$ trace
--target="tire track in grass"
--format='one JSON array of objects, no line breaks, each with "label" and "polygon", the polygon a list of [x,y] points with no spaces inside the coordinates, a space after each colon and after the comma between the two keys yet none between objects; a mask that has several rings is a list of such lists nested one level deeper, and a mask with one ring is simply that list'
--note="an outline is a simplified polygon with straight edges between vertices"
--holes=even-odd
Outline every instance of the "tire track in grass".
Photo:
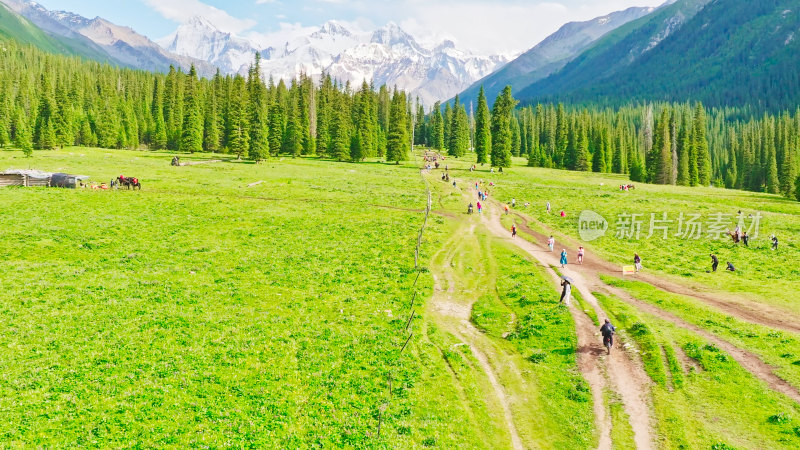
[{"label": "tire track in grass", "polygon": [[[611,422],[605,407],[604,390],[609,383],[622,400],[626,411],[630,418],[637,448],[643,449],[652,448],[653,444],[651,407],[649,403],[650,381],[639,361],[635,361],[626,351],[615,351],[605,359],[608,384],[599,369],[598,362],[606,351],[600,343],[599,332],[586,314],[570,305],[570,310],[575,320],[578,334],[578,364],[584,376],[592,387],[595,415],[600,437],[599,448],[611,448]],[[482,220],[491,233],[504,240],[512,242],[544,265],[553,278],[554,284],[559,285],[559,276],[549,267],[558,263],[554,255],[523,239],[510,239],[508,231],[501,225],[496,205],[487,208]],[[564,274],[572,277],[575,281],[573,285],[601,318],[605,316],[583,277],[570,269],[563,269]]]},{"label": "tire track in grass", "polygon": [[[740,295],[726,293],[724,298],[712,292],[704,292],[692,287],[671,281],[650,273],[639,272],[636,276],[637,280],[650,284],[657,288],[670,293],[686,296],[710,305],[728,314],[741,320],[758,324],[775,329],[800,333],[800,317],[788,311],[745,298]],[[547,241],[547,236],[530,228],[529,222],[535,222],[538,226],[554,236],[560,236],[560,240],[575,248],[580,244],[574,239],[553,230],[537,220],[513,213],[522,223],[518,225],[521,230],[543,243]],[[601,258],[594,251],[591,258],[587,258],[583,264],[584,270],[609,275],[619,275],[621,266]]]},{"label": "tire track in grass", "polygon": [[[471,308],[474,301],[460,302],[454,298],[455,288],[455,282],[451,273],[443,267],[435,267],[434,272],[434,295],[431,302],[431,306],[436,313],[446,319],[456,319],[458,327],[449,326],[448,321],[442,321],[442,325],[456,337],[469,347],[470,351],[479,364],[487,379],[492,387],[494,394],[502,409],[506,426],[511,439],[511,445],[514,449],[519,450],[524,448],[521,438],[515,424],[511,408],[512,401],[501,382],[486,353],[478,347],[475,341],[486,338],[470,321]],[[453,253],[449,253],[445,261],[444,267],[452,264]],[[441,284],[442,278],[447,282],[447,290],[443,289]]]},{"label": "tire track in grass", "polygon": [[772,390],[782,393],[800,404],[800,391],[789,383],[776,375],[772,367],[767,364],[756,355],[750,352],[740,348],[704,329],[688,322],[671,313],[636,298],[624,290],[599,282],[603,286],[598,286],[623,301],[642,311],[674,324],[679,327],[692,331],[726,352],[746,370],[766,384]]},{"label": "tire track in grass", "polygon": [[[622,289],[611,286],[599,280],[599,273],[617,275],[611,270],[612,264],[597,258],[591,258],[582,265],[582,270],[595,277],[593,286],[612,294],[635,307],[676,325],[694,332],[703,337],[728,353],[746,370],[766,384],[771,389],[787,396],[795,401],[800,403],[800,390],[775,374],[774,369],[755,354],[736,346],[696,325],[687,322],[677,316],[651,304],[641,301]],[[686,296],[717,307],[724,312],[744,321],[755,323],[765,326],[789,331],[800,330],[800,323],[793,323],[792,319],[778,313],[765,306],[766,309],[748,309],[737,303],[724,302],[704,293],[699,293],[685,286],[681,286],[671,282],[659,279],[653,275],[639,274],[643,281],[667,292]],[[531,230],[525,222],[520,229],[538,239],[545,239],[544,235]],[[523,216],[515,215],[523,220]],[[682,358],[685,364],[687,358]]]}]

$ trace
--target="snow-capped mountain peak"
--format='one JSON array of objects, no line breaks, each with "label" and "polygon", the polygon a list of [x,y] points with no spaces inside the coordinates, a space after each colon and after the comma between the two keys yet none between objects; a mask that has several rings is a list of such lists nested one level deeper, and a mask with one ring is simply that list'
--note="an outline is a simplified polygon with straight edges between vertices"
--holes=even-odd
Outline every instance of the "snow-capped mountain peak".
[{"label": "snow-capped mountain peak", "polygon": [[202,16],[194,16],[182,24],[172,34],[156,41],[160,45],[169,52],[206,61],[220,68],[223,72],[230,73],[245,71],[252,62],[255,54],[260,51],[249,41],[220,30],[211,22]]},{"label": "snow-capped mountain peak", "polygon": [[318,31],[314,32],[311,36],[312,38],[321,39],[325,38],[327,36],[340,37],[346,37],[351,38],[355,34],[349,30],[346,26],[339,22],[334,20],[332,20],[327,22],[320,27]]},{"label": "snow-capped mountain peak", "polygon": [[338,21],[328,21],[312,32],[285,38],[282,42],[273,38],[270,47],[219,30],[202,17],[195,17],[180,26],[173,34],[158,42],[171,52],[208,61],[228,73],[244,73],[251,65],[256,51],[262,55],[261,67],[265,78],[291,80],[302,74],[317,76],[325,72],[344,82],[361,83],[364,79],[379,85],[384,83],[407,90],[429,105],[438,100],[448,98],[507,62],[507,58],[498,56],[488,57],[474,55],[458,49],[453,41],[444,41],[435,46],[427,47],[422,45],[410,34],[393,22],[371,32],[362,32]]}]

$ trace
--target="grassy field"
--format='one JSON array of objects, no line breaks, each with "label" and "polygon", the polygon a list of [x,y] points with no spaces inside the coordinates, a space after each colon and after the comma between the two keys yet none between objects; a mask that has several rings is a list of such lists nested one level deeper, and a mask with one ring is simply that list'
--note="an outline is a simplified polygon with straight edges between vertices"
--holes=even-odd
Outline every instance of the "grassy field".
[{"label": "grassy field", "polygon": [[[490,380],[474,351],[483,352],[507,395],[520,439],[531,447],[590,448],[597,444],[591,393],[576,364],[576,326],[541,267],[514,247],[489,236],[477,216],[464,215],[466,180],[492,180],[492,197],[502,201],[516,198],[517,210],[568,236],[577,237],[577,212],[590,208],[610,220],[611,234],[588,245],[590,259],[595,251],[622,265],[638,251],[648,271],[705,285],[798,312],[793,293],[800,283],[794,261],[799,256],[792,237],[800,228],[800,206],[773,196],[720,190],[638,186],[634,192],[618,193],[619,177],[516,167],[503,174],[464,171],[469,161],[446,161],[461,185],[440,182],[436,173],[421,178],[415,162],[397,166],[372,162],[353,164],[311,159],[273,159],[260,164],[238,161],[171,168],[172,154],[73,148],[24,158],[19,151],[0,151],[0,168],[32,168],[90,175],[96,182],[127,174],[142,179],[143,191],[35,188],[0,188],[0,324],[0,440],[11,446],[195,447],[506,448],[511,440]],[[800,406],[768,388],[725,353],[694,333],[644,313],[618,298],[597,293],[603,309],[619,326],[623,340],[634,346],[653,384],[652,403],[659,448],[795,448],[800,445]],[[689,298],[664,294],[648,285],[606,277],[602,280],[761,357],[784,379],[800,387],[798,336],[741,322]],[[672,239],[619,240],[613,236],[614,216],[620,212],[738,211],[762,213],[760,238],[744,249],[724,241]],[[425,307],[436,297],[434,276],[444,291],[471,305],[467,318],[479,336],[465,345],[460,323],[443,321]],[[632,448],[634,435],[622,399],[610,391],[604,393],[615,448]],[[432,187],[434,209],[422,238],[419,273],[414,266],[414,251],[427,200],[426,186]],[[705,273],[709,251],[737,264],[738,273]],[[577,304],[597,324],[595,310],[573,289]],[[782,238],[778,253],[768,250],[765,237],[774,232]],[[567,219],[543,213],[545,201],[568,212]],[[183,160],[213,158],[209,155],[183,156]]]},{"label": "grassy field", "polygon": [[[413,253],[426,199],[424,184],[414,166],[357,165],[308,160],[275,160],[259,165],[237,162],[171,168],[169,154],[81,149],[38,153],[30,160],[13,151],[0,151],[0,166],[81,173],[103,182],[121,174],[140,177],[145,189],[136,192],[81,189],[11,188],[1,189],[0,313],[3,329],[0,351],[0,440],[27,445],[179,446],[220,445],[273,447],[370,445],[377,429],[379,406],[388,401],[387,378],[393,376],[394,398],[383,415],[382,443],[421,443],[427,438],[416,426],[447,411],[414,409],[421,394],[412,388],[426,370],[414,352],[399,353],[415,275]],[[430,295],[431,278],[423,273],[416,289],[421,299]],[[433,240],[443,229],[441,223],[429,221],[428,236]],[[415,415],[406,429],[392,426],[399,416]]]},{"label": "grassy field", "polygon": [[[641,354],[645,369],[653,382],[653,403],[657,421],[658,443],[661,448],[795,448],[800,444],[800,424],[797,420],[800,406],[784,396],[771,391],[734,361],[731,357],[693,333],[642,312],[614,297],[597,293],[596,296],[617,326],[623,339],[635,344]],[[686,363],[681,363],[675,356],[677,351],[685,354]]]},{"label": "grassy field", "polygon": [[[633,191],[621,192],[617,186],[630,181],[620,175],[582,173],[523,167],[515,167],[502,174],[480,169],[477,173],[460,172],[465,179],[474,181],[480,178],[495,185],[489,188],[492,197],[505,203],[515,199],[518,211],[565,235],[578,239],[578,216],[584,210],[596,211],[608,222],[609,228],[605,237],[585,244],[588,259],[595,253],[620,265],[632,265],[634,252],[642,257],[644,268],[664,276],[723,291],[733,292],[798,313],[800,308],[794,293],[800,286],[800,266],[792,262],[800,260],[800,245],[795,238],[800,232],[800,203],[776,195],[710,188],[694,188],[640,184]],[[731,230],[737,225],[738,211],[742,211],[746,229],[754,222],[748,214],[761,215],[758,237],[751,240],[749,248],[734,244],[723,233],[721,239],[710,239],[709,226],[718,213],[724,214],[725,228]],[[679,229],[679,219],[681,212],[688,221],[690,214],[700,214],[701,231],[699,240],[675,236]],[[641,221],[639,238],[615,236],[624,226],[618,225],[620,214],[643,214],[635,219]],[[672,223],[660,224],[669,227],[668,239],[662,239],[662,232],[657,230],[649,237],[651,214],[660,221],[664,212]],[[709,273],[711,266],[710,253],[716,254],[721,262],[717,273]],[[770,251],[769,237],[773,234],[779,237],[779,248],[777,252]],[[724,272],[726,261],[731,261],[737,269],[736,273]],[[467,168],[469,163],[449,162],[451,167]],[[546,213],[544,204],[550,201],[552,214]],[[573,260],[577,249],[568,248],[569,255]],[[560,210],[565,210],[566,218],[559,217]],[[682,232],[688,228],[685,221]],[[632,220],[625,215],[624,221]]]}]

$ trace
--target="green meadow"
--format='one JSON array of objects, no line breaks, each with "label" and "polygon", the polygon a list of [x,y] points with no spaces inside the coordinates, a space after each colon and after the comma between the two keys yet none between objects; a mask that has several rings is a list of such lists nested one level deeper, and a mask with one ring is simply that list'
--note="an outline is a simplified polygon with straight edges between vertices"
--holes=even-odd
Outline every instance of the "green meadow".
[{"label": "green meadow", "polygon": [[[0,324],[0,440],[14,447],[512,448],[512,434],[502,412],[506,407],[523,448],[594,448],[598,443],[592,392],[577,363],[576,323],[546,272],[552,269],[485,230],[479,216],[464,214],[474,180],[492,181],[491,197],[504,203],[513,197],[532,228],[578,238],[577,213],[590,208],[610,220],[610,235],[588,244],[589,253],[623,265],[638,251],[651,273],[794,311],[793,291],[797,286],[794,235],[800,226],[799,206],[774,196],[741,192],[642,185],[627,193],[618,192],[619,177],[515,167],[500,173],[466,171],[471,162],[446,160],[457,186],[439,181],[438,172],[420,177],[417,160],[398,165],[369,161],[357,165],[313,158],[275,158],[258,164],[236,160],[181,167],[170,167],[171,153],[70,148],[23,157],[20,151],[0,151],[0,168],[31,168],[88,175],[99,183],[121,175],[139,177],[142,191],[11,187],[0,189]],[[800,409],[795,402],[775,392],[702,336],[646,313],[614,296],[597,293],[601,309],[620,327],[620,350],[645,369],[651,385],[647,396],[656,448],[794,448],[800,445]],[[798,336],[739,321],[690,298],[666,294],[646,284],[603,277],[603,281],[759,356],[795,387],[800,385]],[[669,239],[616,240],[611,218],[622,212],[739,211],[762,214],[760,235],[747,249],[725,241]],[[635,446],[624,399],[611,389],[602,392],[615,449]],[[709,251],[735,262],[739,272],[707,274]],[[600,313],[575,289],[576,304],[596,325]],[[453,303],[466,308],[465,318],[446,315],[440,308]],[[782,246],[772,253],[765,238],[775,232]],[[425,222],[417,268],[413,260],[419,232]],[[202,161],[215,155],[181,155],[183,161]],[[434,210],[424,221],[429,188]],[[546,200],[553,204],[553,215],[543,212]]]}]

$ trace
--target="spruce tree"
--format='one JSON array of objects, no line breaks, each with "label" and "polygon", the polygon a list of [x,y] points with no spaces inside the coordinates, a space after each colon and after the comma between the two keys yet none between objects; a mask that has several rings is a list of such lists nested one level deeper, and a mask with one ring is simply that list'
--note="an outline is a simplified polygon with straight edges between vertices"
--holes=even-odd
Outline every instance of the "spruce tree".
[{"label": "spruce tree", "polygon": [[249,159],[256,161],[260,161],[268,158],[270,153],[269,140],[269,120],[266,88],[261,78],[260,59],[260,54],[256,53],[254,65],[249,70],[247,83],[249,114]]},{"label": "spruce tree", "polygon": [[415,124],[414,141],[414,145],[419,145],[424,146],[428,145],[426,137],[426,130],[425,113],[424,106],[420,102],[419,96],[416,100],[417,118]]},{"label": "spruce tree", "polygon": [[344,102],[338,101],[332,111],[332,119],[330,131],[331,137],[330,152],[330,156],[338,161],[343,161],[349,158],[351,140],[350,135],[350,121],[348,112],[346,110]]},{"label": "spruce tree", "polygon": [[184,91],[184,116],[182,130],[182,135],[180,149],[181,151],[193,153],[202,151],[203,141],[203,118],[201,108],[201,101],[196,71],[194,65],[192,65],[189,73],[186,77]]},{"label": "spruce tree", "polygon": [[794,147],[787,139],[784,159],[781,165],[781,172],[785,181],[781,187],[781,191],[786,197],[791,198],[794,194],[793,180],[795,180],[797,173],[797,163],[795,153],[797,147]]},{"label": "spruce tree", "polygon": [[433,108],[431,123],[432,131],[432,148],[439,151],[444,150],[444,119],[441,113],[441,105],[437,101]]},{"label": "spruce tree", "polygon": [[163,101],[164,91],[163,82],[157,77],[154,81],[152,97],[151,113],[153,117],[154,127],[151,143],[152,147],[156,149],[165,149],[167,146],[167,138],[166,125],[163,113]]},{"label": "spruce tree", "polygon": [[286,125],[283,137],[282,148],[283,152],[292,156],[296,157],[300,155],[303,149],[303,144],[301,119],[301,115],[299,111],[298,99],[294,96],[290,94]]},{"label": "spruce tree", "polygon": [[704,109],[702,103],[698,103],[695,110],[693,137],[694,138],[693,147],[694,152],[697,159],[697,165],[698,183],[702,186],[709,186],[711,181],[711,176],[712,170],[706,128],[706,114]]},{"label": "spruce tree", "polygon": [[182,125],[184,117],[183,110],[183,90],[184,84],[181,82],[182,74],[171,65],[170,69],[166,77],[163,107],[164,105],[164,115],[166,127],[167,141],[167,148],[176,149],[180,148],[180,144],[182,133]]},{"label": "spruce tree", "polygon": [[39,107],[36,119],[33,137],[35,149],[52,149],[56,147],[56,139],[54,123],[55,107],[55,100],[52,93],[53,88],[48,74],[45,72],[40,76]]},{"label": "spruce tree", "polygon": [[553,160],[555,167],[567,167],[565,161],[565,157],[569,143],[569,124],[563,104],[559,103],[557,107],[555,121],[555,135]]},{"label": "spruce tree", "polygon": [[517,101],[513,99],[510,86],[506,86],[498,96],[494,104],[491,121],[492,125],[491,130],[491,140],[492,144],[491,163],[492,167],[511,167],[512,159],[512,138],[511,125],[512,113]]},{"label": "spruce tree", "polygon": [[452,136],[451,138],[453,119],[453,111],[451,106],[449,102],[444,105],[445,107],[443,117],[443,139],[444,145],[443,149],[449,152],[451,143]]},{"label": "spruce tree", "polygon": [[606,163],[606,153],[605,136],[602,129],[595,134],[595,149],[592,155],[592,171],[602,173],[607,172]]},{"label": "spruce tree", "polygon": [[477,112],[475,120],[475,151],[478,165],[488,162],[488,158],[491,148],[491,117],[483,86],[481,86],[478,98]]},{"label": "spruce tree", "polygon": [[[221,134],[219,124],[219,117],[222,113],[219,109],[217,97],[218,97],[216,82],[211,86],[211,90],[206,96],[206,104],[204,110],[204,124],[203,149],[208,152],[219,152],[220,148]],[[163,116],[161,119],[162,125],[156,124],[156,130],[163,127]]]},{"label": "spruce tree", "polygon": [[772,147],[769,149],[769,153],[767,162],[766,185],[766,191],[772,194],[776,194],[780,192],[780,184],[778,175],[777,162],[775,150],[776,148]]},{"label": "spruce tree", "polygon": [[731,135],[729,149],[728,161],[725,173],[725,186],[730,189],[735,188],[738,176],[737,157],[737,149],[738,143],[736,143],[735,137],[733,131],[731,131]]},{"label": "spruce tree", "polygon": [[448,148],[448,154],[457,158],[463,156],[469,148],[469,123],[464,107],[460,102],[458,96],[456,96],[452,113],[452,117],[450,141]]},{"label": "spruce tree", "polygon": [[589,145],[588,132],[585,125],[581,125],[578,131],[578,141],[576,147],[576,156],[574,169],[578,171],[589,171],[591,167],[589,159]]},{"label": "spruce tree", "polygon": [[683,117],[682,125],[678,134],[677,145],[678,167],[676,184],[683,186],[688,186],[690,183],[690,173],[689,166],[690,162],[691,140],[691,124],[689,114],[685,113],[684,112]]},{"label": "spruce tree", "polygon": [[228,117],[226,133],[226,142],[229,153],[236,154],[239,159],[247,157],[249,149],[249,125],[250,121],[248,115],[246,82],[242,76],[237,74],[234,78],[231,88],[229,103]]},{"label": "spruce tree", "polygon": [[409,140],[407,135],[406,114],[407,116],[405,94],[395,89],[392,99],[390,111],[389,126],[389,131],[387,139],[387,145],[386,160],[394,162],[403,161],[407,159]]},{"label": "spruce tree", "polygon": [[330,98],[333,90],[332,81],[329,74],[323,74],[322,81],[317,98],[317,112],[316,119],[317,121],[315,142],[317,147],[316,153],[321,156],[330,154],[330,130],[332,115],[334,113],[331,109]]},{"label": "spruce tree", "polygon": [[270,152],[271,156],[275,156],[279,154],[282,146],[284,130],[284,111],[280,103],[276,102],[271,104],[269,112],[269,126],[268,137]]},{"label": "spruce tree", "polygon": [[512,147],[511,151],[513,156],[520,156],[522,149],[522,133],[520,127],[518,118],[512,113],[512,116],[510,121],[511,137]]},{"label": "spruce tree", "polygon": [[29,158],[33,153],[33,147],[32,136],[30,132],[30,129],[27,123],[25,114],[21,107],[18,106],[14,122],[15,136],[15,146],[22,150],[24,155]]},{"label": "spruce tree", "polygon": [[651,183],[658,184],[670,184],[671,180],[672,164],[672,149],[670,124],[671,120],[668,108],[664,108],[658,120],[655,125],[654,144],[648,156],[648,178]]}]

